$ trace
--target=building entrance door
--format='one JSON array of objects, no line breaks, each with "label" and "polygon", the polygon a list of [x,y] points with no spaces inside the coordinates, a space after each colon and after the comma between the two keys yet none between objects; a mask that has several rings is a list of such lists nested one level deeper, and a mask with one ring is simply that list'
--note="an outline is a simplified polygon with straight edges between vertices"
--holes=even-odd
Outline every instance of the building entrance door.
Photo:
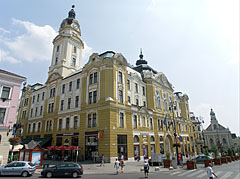
[{"label": "building entrance door", "polygon": [[98,156],[98,140],[97,136],[93,135],[94,136],[86,136],[85,139],[86,143],[85,144],[85,160],[91,160],[95,161],[97,156]]}]

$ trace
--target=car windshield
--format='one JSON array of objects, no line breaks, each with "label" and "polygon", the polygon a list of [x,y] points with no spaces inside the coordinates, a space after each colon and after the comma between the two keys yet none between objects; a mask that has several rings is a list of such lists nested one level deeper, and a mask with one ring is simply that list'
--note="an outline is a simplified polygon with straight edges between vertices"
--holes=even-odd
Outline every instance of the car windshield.
[{"label": "car windshield", "polygon": [[34,166],[34,163],[33,165],[30,161],[28,164],[29,165],[32,167]]}]

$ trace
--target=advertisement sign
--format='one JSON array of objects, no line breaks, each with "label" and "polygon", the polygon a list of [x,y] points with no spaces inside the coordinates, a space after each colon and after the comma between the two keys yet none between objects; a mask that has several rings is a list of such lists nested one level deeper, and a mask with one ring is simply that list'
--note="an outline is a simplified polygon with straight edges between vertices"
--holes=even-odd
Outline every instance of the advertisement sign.
[{"label": "advertisement sign", "polygon": [[36,166],[40,165],[41,153],[42,152],[33,152],[32,155],[32,163]]}]

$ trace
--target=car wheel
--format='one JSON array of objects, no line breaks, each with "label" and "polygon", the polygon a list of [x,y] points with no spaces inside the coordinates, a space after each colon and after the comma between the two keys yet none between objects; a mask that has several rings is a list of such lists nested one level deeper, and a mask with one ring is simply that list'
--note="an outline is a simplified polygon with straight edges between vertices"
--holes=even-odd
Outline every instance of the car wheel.
[{"label": "car wheel", "polygon": [[47,178],[51,178],[53,176],[52,172],[47,172],[46,175]]},{"label": "car wheel", "polygon": [[73,172],[72,175],[73,178],[77,178],[79,174],[77,173],[79,172]]},{"label": "car wheel", "polygon": [[25,171],[24,172],[23,171],[21,175],[22,177],[26,177],[30,174],[26,171]]}]

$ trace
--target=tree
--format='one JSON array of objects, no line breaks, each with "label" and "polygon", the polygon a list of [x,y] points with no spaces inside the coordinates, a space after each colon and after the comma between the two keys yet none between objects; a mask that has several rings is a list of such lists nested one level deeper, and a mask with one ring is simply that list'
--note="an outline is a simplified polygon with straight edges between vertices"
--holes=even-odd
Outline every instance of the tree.
[{"label": "tree", "polygon": [[216,146],[213,146],[212,149],[213,154],[214,152],[214,156],[216,159],[219,155],[219,152]]}]

